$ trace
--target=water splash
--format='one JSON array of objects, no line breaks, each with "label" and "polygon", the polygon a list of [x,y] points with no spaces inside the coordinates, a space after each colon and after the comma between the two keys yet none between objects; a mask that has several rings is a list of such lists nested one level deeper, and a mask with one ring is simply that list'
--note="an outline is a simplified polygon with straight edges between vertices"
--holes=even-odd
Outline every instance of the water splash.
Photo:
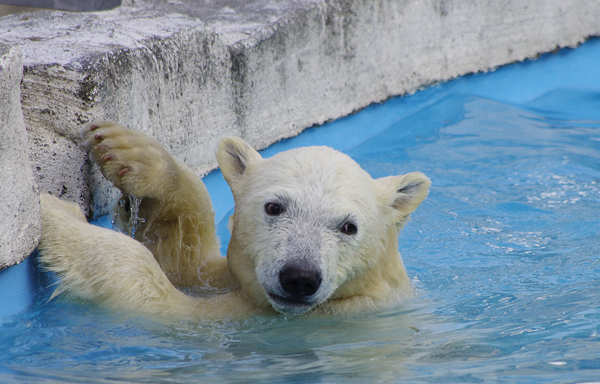
[{"label": "water splash", "polygon": [[144,223],[146,219],[139,217],[139,208],[143,198],[138,197],[128,194],[124,199],[129,199],[129,209],[130,213],[128,222],[125,228],[125,232],[129,237],[135,238],[135,234],[137,229],[139,225]]}]

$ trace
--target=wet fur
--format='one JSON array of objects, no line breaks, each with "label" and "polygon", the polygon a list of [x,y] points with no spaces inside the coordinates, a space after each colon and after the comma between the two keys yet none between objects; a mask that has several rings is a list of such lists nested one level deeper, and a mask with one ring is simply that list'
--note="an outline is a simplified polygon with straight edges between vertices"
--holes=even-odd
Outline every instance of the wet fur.
[{"label": "wet fur", "polygon": [[[135,240],[117,232],[93,226],[87,223],[79,207],[46,194],[41,195],[43,234],[39,248],[41,261],[45,268],[58,274],[62,281],[56,294],[88,300],[108,307],[169,317],[214,319],[243,317],[277,311],[286,314],[343,314],[360,312],[397,303],[413,293],[398,251],[398,231],[428,193],[429,181],[423,174],[415,173],[374,180],[347,156],[326,147],[310,147],[291,150],[265,160],[240,138],[224,138],[216,152],[219,165],[234,195],[236,206],[232,221],[232,236],[226,258],[220,256],[210,198],[203,183],[188,167],[173,157],[153,139],[146,135],[109,122],[96,122],[85,127],[81,132],[90,156],[100,167],[105,176],[126,194],[143,198],[138,214],[146,221],[137,228]],[[323,284],[304,307],[277,303],[269,294],[282,292],[276,281],[285,263],[294,263],[319,268],[323,275]],[[276,217],[265,216],[264,205],[270,198],[287,205],[288,212]],[[200,287],[219,294],[200,297],[186,296],[178,288]],[[358,233],[352,237],[339,232],[345,219],[358,222]]]}]

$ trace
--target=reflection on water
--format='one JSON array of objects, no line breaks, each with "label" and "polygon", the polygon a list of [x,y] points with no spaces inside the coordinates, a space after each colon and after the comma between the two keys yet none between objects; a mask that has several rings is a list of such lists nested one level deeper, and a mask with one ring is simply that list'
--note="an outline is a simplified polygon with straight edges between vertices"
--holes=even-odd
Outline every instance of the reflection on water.
[{"label": "reflection on water", "polygon": [[[266,154],[310,140],[319,144],[318,131],[327,137],[351,136],[344,150],[375,177],[421,170],[433,180],[432,192],[400,236],[400,248],[418,297],[393,309],[348,318],[286,319],[279,317],[260,317],[234,322],[160,324],[82,304],[46,301],[48,296],[41,295],[35,308],[1,324],[0,341],[0,382],[151,382],[155,383],[224,382],[429,382],[433,383],[502,382],[592,382],[600,378],[600,294],[600,73],[582,73],[578,89],[559,84],[520,101],[505,83],[527,81],[515,76],[546,66],[555,68],[562,62],[567,71],[582,60],[600,61],[600,43],[594,40],[581,48],[489,74],[465,78],[388,103],[274,146]],[[220,234],[227,243],[226,216],[230,206],[217,207]],[[373,125],[365,135],[366,121]],[[357,120],[364,128],[354,129]],[[569,71],[571,82],[578,81]]]}]

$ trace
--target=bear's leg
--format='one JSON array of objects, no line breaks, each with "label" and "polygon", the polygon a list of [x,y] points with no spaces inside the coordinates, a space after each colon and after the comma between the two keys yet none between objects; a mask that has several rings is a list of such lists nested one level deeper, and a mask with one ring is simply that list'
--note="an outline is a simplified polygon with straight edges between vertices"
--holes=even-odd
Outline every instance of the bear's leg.
[{"label": "bear's leg", "polygon": [[167,299],[171,299],[177,302],[181,293],[172,286],[149,251],[138,242],[120,233],[88,224],[78,206],[61,200],[43,192],[40,196],[41,201],[42,235],[38,249],[41,262],[45,269],[57,273],[61,279],[61,283],[53,296],[62,293],[113,307],[127,308],[152,313],[162,310],[161,302]]},{"label": "bear's leg", "polygon": [[172,285],[148,249],[137,241],[121,233],[88,224],[82,212],[76,204],[66,202],[43,192],[41,196],[42,236],[38,247],[40,260],[45,269],[56,273],[61,279],[59,286],[53,295],[63,294],[68,297],[89,300],[106,307],[127,311],[134,311],[157,315],[167,319],[179,318],[211,319],[244,317],[258,312],[240,292],[232,292],[211,298],[199,298],[187,296]]},{"label": "bear's leg", "polygon": [[221,288],[228,287],[230,279],[226,259],[221,257],[214,227],[214,215],[209,194],[201,180],[184,164],[170,155],[156,140],[141,132],[132,130],[111,122],[95,122],[83,127],[82,135],[90,156],[99,166],[105,177],[125,193],[142,199],[139,215],[145,222],[140,223],[135,233],[136,239],[143,243],[152,253],[171,282],[178,287],[205,285]]}]

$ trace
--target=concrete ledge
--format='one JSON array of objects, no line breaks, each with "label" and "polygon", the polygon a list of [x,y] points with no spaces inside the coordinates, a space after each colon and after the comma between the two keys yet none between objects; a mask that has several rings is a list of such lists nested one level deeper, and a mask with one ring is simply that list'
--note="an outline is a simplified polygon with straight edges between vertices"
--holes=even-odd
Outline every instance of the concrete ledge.
[{"label": "concrete ledge", "polygon": [[108,11],[88,13],[40,12],[0,18],[0,38],[22,49],[24,70],[21,91],[23,116],[29,135],[35,180],[40,189],[79,203],[90,213],[103,213],[115,192],[88,161],[79,146],[77,131],[82,124],[95,119],[110,119],[151,134],[201,175],[215,166],[213,150],[219,137],[238,134],[259,149],[307,128],[351,113],[368,105],[468,73],[484,71],[561,47],[575,46],[588,37],[600,35],[600,0],[467,1],[333,0],[235,0],[200,3],[195,0],[170,1],[127,1],[131,5]]},{"label": "concrete ledge", "polygon": [[20,94],[20,86],[22,75],[22,65],[21,54],[18,48],[0,42],[0,184],[0,269],[17,264],[24,260],[36,248],[41,232],[40,209],[39,195],[34,179],[29,158],[29,145],[21,111]]}]

